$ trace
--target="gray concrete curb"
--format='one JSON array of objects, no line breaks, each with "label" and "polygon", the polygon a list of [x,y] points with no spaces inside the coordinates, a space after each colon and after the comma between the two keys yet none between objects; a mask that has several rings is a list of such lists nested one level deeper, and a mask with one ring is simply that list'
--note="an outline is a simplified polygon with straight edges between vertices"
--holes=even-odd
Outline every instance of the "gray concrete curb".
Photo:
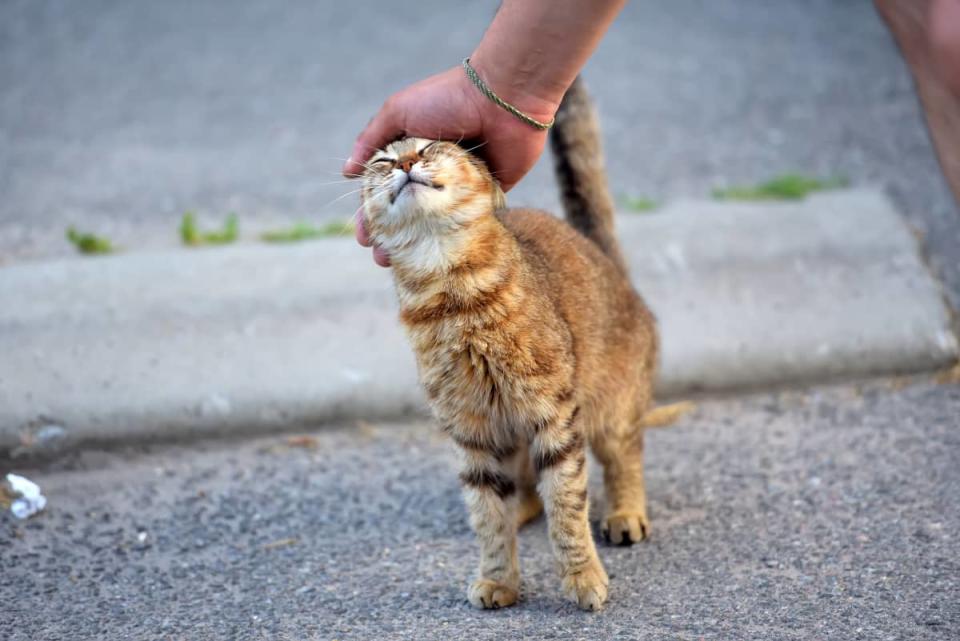
[{"label": "gray concrete curb", "polygon": [[[294,423],[397,416],[424,411],[412,356],[397,321],[389,272],[376,268],[349,238],[286,247],[246,246],[16,265],[0,270],[0,452],[14,447],[45,424],[63,426],[67,440],[118,440],[203,435],[242,430],[265,430]],[[912,235],[882,195],[868,190],[823,194],[795,204],[731,204],[681,201],[656,214],[620,216],[620,232],[635,280],[659,318],[664,344],[659,393],[666,396],[935,369],[956,360],[958,348],[938,287],[921,262]]]}]

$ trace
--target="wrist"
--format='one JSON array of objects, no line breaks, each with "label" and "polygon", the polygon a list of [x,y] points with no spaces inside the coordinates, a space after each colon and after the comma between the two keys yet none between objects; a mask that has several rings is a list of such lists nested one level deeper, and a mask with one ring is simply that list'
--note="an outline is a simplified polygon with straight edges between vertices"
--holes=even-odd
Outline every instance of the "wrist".
[{"label": "wrist", "polygon": [[[544,75],[532,69],[510,62],[502,62],[487,52],[482,43],[470,57],[470,64],[488,87],[502,99],[532,118],[541,122],[550,122],[556,113],[567,87],[561,83],[550,83]],[[485,100],[489,100],[476,88],[471,85],[472,89]],[[489,103],[498,109],[503,109],[491,102]]]}]

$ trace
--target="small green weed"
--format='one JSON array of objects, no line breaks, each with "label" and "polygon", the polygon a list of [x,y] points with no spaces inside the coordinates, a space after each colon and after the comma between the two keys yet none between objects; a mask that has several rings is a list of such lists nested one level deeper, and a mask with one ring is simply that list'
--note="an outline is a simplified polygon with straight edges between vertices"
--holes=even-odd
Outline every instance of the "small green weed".
[{"label": "small green weed", "polygon": [[182,218],[179,230],[182,242],[187,246],[218,245],[229,244],[235,242],[239,235],[239,226],[238,217],[234,214],[229,214],[222,229],[211,231],[201,231],[197,225],[196,216],[193,212],[186,212]]},{"label": "small green weed", "polygon": [[745,201],[768,200],[801,200],[813,192],[843,187],[848,185],[848,179],[840,177],[836,177],[828,179],[820,179],[807,177],[796,174],[786,174],[774,178],[768,181],[752,187],[746,187],[738,186],[714,189],[713,197],[718,200],[738,200]]},{"label": "small green weed", "polygon": [[649,212],[658,208],[659,204],[654,200],[644,197],[625,196],[623,200],[625,206],[628,209],[635,212]]},{"label": "small green weed", "polygon": [[298,222],[286,229],[271,230],[261,234],[261,239],[266,242],[273,243],[289,243],[327,237],[347,235],[353,233],[354,229],[353,224],[348,221],[334,221],[318,227],[305,222]]},{"label": "small green weed", "polygon": [[92,255],[113,253],[115,249],[109,239],[90,233],[85,233],[79,232],[71,226],[66,233],[66,237],[75,247],[80,253]]}]

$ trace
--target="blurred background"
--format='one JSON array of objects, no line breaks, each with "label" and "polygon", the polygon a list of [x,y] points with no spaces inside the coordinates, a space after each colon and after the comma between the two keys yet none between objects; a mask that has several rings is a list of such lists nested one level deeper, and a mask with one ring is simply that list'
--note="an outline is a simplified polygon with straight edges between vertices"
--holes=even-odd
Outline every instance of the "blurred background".
[{"label": "blurred background", "polygon": [[[180,218],[188,209],[217,222],[233,211],[248,231],[304,220],[344,220],[355,210],[357,197],[338,198],[353,186],[334,184],[355,136],[387,96],[411,82],[458,63],[476,44],[498,3],[423,1],[413,10],[400,3],[264,2],[143,2],[7,0],[0,7],[0,255],[6,261],[72,252],[63,234],[70,224],[104,235],[126,247],[175,245]],[[855,185],[881,186],[929,241],[938,271],[960,289],[960,223],[931,149],[908,71],[870,2],[823,0],[803,2],[677,0],[667,8],[648,3],[630,2],[584,71],[600,107],[612,189],[620,197],[666,201],[682,197],[707,197],[718,187],[756,183],[784,173],[844,177]],[[510,196],[510,202],[557,209],[556,191],[547,158]]]}]

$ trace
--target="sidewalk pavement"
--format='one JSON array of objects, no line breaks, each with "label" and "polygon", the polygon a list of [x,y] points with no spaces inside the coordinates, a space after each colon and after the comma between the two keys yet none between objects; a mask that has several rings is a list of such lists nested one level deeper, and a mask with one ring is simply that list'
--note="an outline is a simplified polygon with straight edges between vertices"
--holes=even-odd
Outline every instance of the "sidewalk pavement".
[{"label": "sidewalk pavement", "polygon": [[[220,441],[77,452],[51,465],[15,469],[40,484],[49,500],[46,511],[24,523],[0,512],[0,638],[15,641],[47,639],[213,639],[305,641],[564,639],[568,640],[703,639],[729,641],[838,639],[943,641],[960,637],[960,515],[956,501],[960,488],[960,387],[924,384],[897,391],[880,383],[707,401],[673,427],[649,431],[645,451],[651,539],[629,548],[598,545],[611,580],[610,601],[601,614],[584,613],[563,598],[543,518],[522,529],[519,544],[525,596],[516,607],[480,613],[466,602],[465,589],[476,570],[477,542],[469,527],[456,474],[460,466],[455,446],[428,425],[381,424],[235,442],[228,448]],[[601,475],[591,468],[590,509],[594,526],[603,512]]]},{"label": "sidewalk pavement", "polygon": [[[378,268],[348,238],[281,247],[253,245],[16,265],[0,271],[0,452],[16,448],[31,431],[53,428],[63,442],[137,440],[267,430],[285,425],[312,424],[352,418],[391,418],[424,412],[411,352],[398,323],[389,272]],[[621,215],[618,226],[636,284],[659,318],[663,347],[659,392],[663,397],[937,369],[956,361],[959,346],[938,286],[923,264],[911,232],[880,193],[859,190],[820,194],[798,203],[678,202],[653,215]]]}]

